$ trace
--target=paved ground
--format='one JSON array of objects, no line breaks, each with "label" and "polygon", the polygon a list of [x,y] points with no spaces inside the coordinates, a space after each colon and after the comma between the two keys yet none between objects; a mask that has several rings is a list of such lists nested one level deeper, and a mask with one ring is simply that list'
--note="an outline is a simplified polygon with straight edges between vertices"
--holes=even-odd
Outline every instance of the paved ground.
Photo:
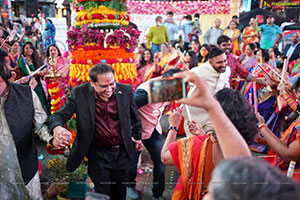
[{"label": "paved ground", "polygon": [[[152,193],[153,165],[149,154],[145,149],[142,153],[142,157],[141,170],[146,168],[151,169],[141,174],[137,174],[137,183],[136,187],[139,194],[141,200],[151,200],[152,196]],[[177,181],[179,177],[179,174],[175,166],[167,166],[165,175],[166,185],[164,195],[165,198],[170,200]],[[46,148],[46,143],[40,142],[37,138],[37,143],[39,155],[43,155],[44,159],[40,161],[43,167],[43,168],[47,170],[47,165],[49,160],[56,157],[55,155],[51,155],[47,153]],[[41,179],[42,185],[42,193],[49,187],[49,180],[47,177],[46,171],[44,170],[44,173]],[[165,116],[161,122],[163,126],[163,130],[167,131],[168,124]],[[252,153],[255,157],[266,154],[262,154]],[[48,198],[45,197],[46,200],[53,200]],[[57,198],[52,198],[55,199]]]},{"label": "paved ground", "polygon": [[[142,158],[141,169],[145,170],[145,168],[146,168],[148,172],[143,171],[145,172],[142,174],[138,174],[137,177],[137,185],[136,187],[139,194],[140,194],[141,200],[151,200],[152,196],[152,193],[153,165],[149,154],[145,149],[142,154]],[[172,193],[179,176],[179,174],[175,166],[167,166],[166,169],[165,177],[166,181],[166,188],[164,194],[164,195],[167,199],[171,199]],[[44,158],[41,162],[44,169],[46,169],[47,168],[47,164],[49,160],[56,157],[57,156],[50,155],[46,152],[45,143],[38,141],[37,140],[39,155],[43,154]],[[49,187],[49,182],[48,184],[49,179],[47,177],[46,171],[44,170],[44,173],[41,179],[41,181],[43,184],[42,189],[44,193],[45,189]],[[44,197],[46,198],[44,199],[50,199],[48,198]]]},{"label": "paved ground", "polygon": [[[139,194],[141,200],[151,200],[152,196],[152,189],[153,169],[153,165],[149,154],[146,149],[142,153],[142,158],[141,169],[150,168],[150,172],[145,172],[142,174],[138,174],[136,179],[137,183],[136,187]],[[39,157],[42,154],[44,158],[40,160],[43,167],[43,176],[41,177],[42,187],[43,194],[49,186],[49,178],[47,177],[47,173],[44,169],[47,169],[48,161],[56,157],[55,155],[51,155],[47,153],[46,148],[46,144],[36,139],[36,141],[38,148],[38,153]],[[167,166],[165,176],[166,184],[164,196],[167,200],[171,199],[172,193],[175,187],[175,185],[179,177],[179,174],[175,166]],[[168,124],[166,120],[167,118],[163,116],[162,123],[163,130],[167,130]],[[51,199],[44,197],[44,199],[48,200],[57,199],[55,198]]]}]

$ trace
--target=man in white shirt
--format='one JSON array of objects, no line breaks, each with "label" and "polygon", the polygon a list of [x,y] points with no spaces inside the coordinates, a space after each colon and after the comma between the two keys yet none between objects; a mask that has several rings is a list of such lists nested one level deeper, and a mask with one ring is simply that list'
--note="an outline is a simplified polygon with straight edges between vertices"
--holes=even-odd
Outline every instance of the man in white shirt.
[{"label": "man in white shirt", "polygon": [[[227,65],[227,59],[224,50],[217,48],[212,48],[208,56],[208,61],[204,63],[199,66],[192,69],[191,71],[196,73],[199,77],[206,81],[211,92],[213,94],[217,93],[221,89],[230,87],[229,79],[231,72],[230,68]],[[208,114],[204,109],[192,106],[188,106],[192,119],[201,124],[202,127],[205,132],[212,130],[213,128],[212,124],[208,116]],[[185,119],[184,122],[184,128],[187,136],[191,135],[187,124],[189,119],[186,108],[185,106],[183,110],[183,115]],[[190,97],[194,94],[195,88],[193,85],[188,93],[188,97]]]}]

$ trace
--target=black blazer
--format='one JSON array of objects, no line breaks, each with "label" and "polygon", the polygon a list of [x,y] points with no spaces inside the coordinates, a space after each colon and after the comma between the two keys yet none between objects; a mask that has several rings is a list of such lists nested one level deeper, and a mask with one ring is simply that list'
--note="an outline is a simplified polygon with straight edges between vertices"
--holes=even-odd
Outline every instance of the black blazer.
[{"label": "black blazer", "polygon": [[[289,62],[291,62],[299,58],[300,48],[300,43],[298,43],[294,51],[289,59]],[[285,49],[284,54],[286,57],[287,55],[287,53],[292,44],[288,44]]]},{"label": "black blazer", "polygon": [[[87,153],[94,137],[95,123],[95,95],[94,90],[90,83],[86,83],[75,88],[73,88],[69,97],[65,104],[60,109],[60,110],[51,115],[48,122],[49,129],[52,131],[56,126],[63,126],[76,112],[77,129],[77,133],[66,165],[66,169],[72,172],[78,167]],[[134,146],[131,138],[132,136],[137,140],[141,140],[141,121],[138,115],[137,108],[135,104],[133,92],[131,86],[116,83],[116,88],[114,93],[116,96],[117,107],[120,123],[120,128],[121,134],[125,148],[130,159],[133,159]]]}]

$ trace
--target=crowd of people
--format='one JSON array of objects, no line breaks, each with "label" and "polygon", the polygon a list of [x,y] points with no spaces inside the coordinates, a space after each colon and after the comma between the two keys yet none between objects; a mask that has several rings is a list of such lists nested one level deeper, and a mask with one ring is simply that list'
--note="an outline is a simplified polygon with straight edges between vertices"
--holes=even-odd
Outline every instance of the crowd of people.
[{"label": "crowd of people", "polygon": [[[147,44],[139,43],[135,57],[138,82],[134,85],[126,85],[115,82],[113,68],[106,64],[96,64],[89,72],[90,81],[72,89],[68,97],[65,91],[68,86],[69,60],[61,53],[54,40],[55,28],[50,20],[46,20],[46,33],[41,34],[37,26],[25,25],[22,33],[22,25],[15,23],[9,28],[0,26],[1,45],[0,57],[0,160],[7,160],[0,168],[2,181],[0,189],[0,194],[8,199],[42,199],[38,170],[37,150],[33,139],[35,134],[55,148],[62,149],[69,145],[73,135],[64,125],[76,113],[77,134],[66,164],[67,170],[72,172],[80,165],[85,156],[88,160],[88,174],[93,183],[95,192],[108,195],[112,199],[140,199],[135,187],[139,156],[144,147],[149,151],[154,166],[153,175],[153,199],[164,199],[166,165],[175,165],[181,174],[172,195],[173,200],[191,199],[296,199],[300,198],[300,73],[300,44],[299,31],[293,34],[292,41],[281,53],[278,49],[278,44],[282,39],[282,34],[271,15],[266,18],[267,24],[258,26],[255,19],[251,19],[247,28],[240,24],[238,16],[234,16],[225,30],[220,29],[222,21],[218,18],[215,23],[206,33],[202,33],[198,14],[184,16],[177,26],[174,21],[172,12],[168,12],[165,21],[160,15],[156,19],[156,24],[150,28],[147,37]],[[171,78],[183,78],[188,88],[187,97],[173,102],[150,103],[149,98],[151,81]],[[65,93],[63,106],[56,112],[51,115],[47,76],[50,72],[50,64],[55,57],[56,63],[55,70],[62,75],[59,80],[61,89]],[[168,132],[165,140],[160,120],[165,111],[170,111]],[[264,159],[257,160],[251,157],[251,151],[268,152]],[[184,32],[184,38],[182,43],[176,40],[175,35],[180,29]],[[184,132],[186,136],[177,140],[178,132]],[[293,170],[292,177],[286,177],[287,170]],[[199,37],[203,34],[204,44],[200,44]],[[290,162],[296,162],[295,167],[290,169]],[[45,64],[45,69],[40,68]]]}]

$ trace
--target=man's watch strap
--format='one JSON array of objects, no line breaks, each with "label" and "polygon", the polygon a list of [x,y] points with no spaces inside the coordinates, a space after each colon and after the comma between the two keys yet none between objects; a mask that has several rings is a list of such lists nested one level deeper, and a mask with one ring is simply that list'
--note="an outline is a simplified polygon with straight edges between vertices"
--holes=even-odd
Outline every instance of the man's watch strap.
[{"label": "man's watch strap", "polygon": [[167,129],[169,130],[173,130],[177,131],[177,134],[179,132],[178,128],[174,126],[172,126]]}]

